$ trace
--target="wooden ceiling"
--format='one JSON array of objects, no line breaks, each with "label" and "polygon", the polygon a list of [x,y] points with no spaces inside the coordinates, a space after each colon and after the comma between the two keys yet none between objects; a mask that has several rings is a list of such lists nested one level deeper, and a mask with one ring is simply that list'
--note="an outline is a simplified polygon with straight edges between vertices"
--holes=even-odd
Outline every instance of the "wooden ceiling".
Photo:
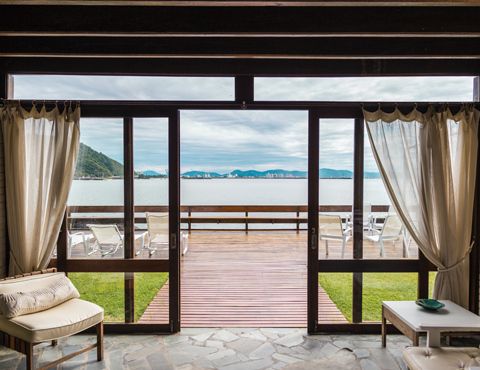
[{"label": "wooden ceiling", "polygon": [[255,74],[268,76],[283,75],[311,76],[316,75],[408,75],[412,74],[435,75],[478,75],[480,71],[480,1],[363,1],[359,2],[319,1],[109,1],[48,0],[14,1],[2,0],[0,7],[0,70],[21,72],[227,75]]}]

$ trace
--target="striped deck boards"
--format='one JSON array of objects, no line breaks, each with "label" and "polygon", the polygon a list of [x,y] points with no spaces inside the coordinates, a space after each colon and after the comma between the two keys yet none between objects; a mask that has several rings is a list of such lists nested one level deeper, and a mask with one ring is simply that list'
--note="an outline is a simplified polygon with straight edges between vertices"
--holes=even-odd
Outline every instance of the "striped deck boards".
[{"label": "striped deck boards", "polygon": [[[181,327],[307,327],[307,276],[306,233],[284,232],[208,232],[194,231],[189,237],[189,248],[187,253],[182,259],[181,318]],[[138,322],[168,322],[168,285],[165,285],[144,313]],[[319,293],[319,323],[348,322],[320,286]]]}]

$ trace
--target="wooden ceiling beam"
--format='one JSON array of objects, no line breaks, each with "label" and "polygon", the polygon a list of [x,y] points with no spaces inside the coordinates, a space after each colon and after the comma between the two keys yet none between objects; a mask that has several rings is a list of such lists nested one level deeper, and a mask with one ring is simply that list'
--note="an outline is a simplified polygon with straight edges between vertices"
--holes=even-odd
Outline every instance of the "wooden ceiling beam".
[{"label": "wooden ceiling beam", "polygon": [[2,3],[13,5],[64,5],[101,6],[204,6],[208,7],[217,6],[306,6],[310,7],[315,6],[341,6],[350,7],[373,6],[380,6],[384,7],[389,6],[471,6],[479,5],[479,0],[436,0],[432,1],[418,0],[403,1],[393,0],[366,0],[350,1],[328,0],[290,0],[284,1],[280,0],[2,0]]},{"label": "wooden ceiling beam", "polygon": [[274,61],[267,59],[194,59],[186,58],[178,59],[174,58],[164,59],[141,58],[21,58],[0,57],[0,70],[8,73],[17,74],[27,73],[38,74],[64,74],[137,75],[206,76],[224,76],[251,75],[261,77],[298,77],[377,76],[477,76],[480,69],[480,59],[432,59],[428,60],[416,59],[394,60],[396,59],[376,60],[348,59],[341,60],[319,59],[282,59]]},{"label": "wooden ceiling beam", "polygon": [[213,37],[195,38],[183,37],[139,38],[129,37],[119,38],[97,37],[76,37],[73,42],[70,37],[14,37],[0,36],[0,56],[32,56],[64,56],[80,57],[173,58],[216,58],[227,59],[236,58],[249,59],[254,58],[277,59],[434,59],[480,59],[480,38],[420,38],[416,39],[404,38],[395,38],[394,42],[386,38],[357,38],[347,37],[341,38],[285,37],[270,38],[266,37],[249,38],[239,37],[231,38]]},{"label": "wooden ceiling beam", "polygon": [[279,34],[288,35],[303,34],[346,34],[433,35],[437,34],[450,35],[480,34],[480,6],[445,6],[441,7],[421,6],[399,6],[379,7],[371,6],[357,7],[325,6],[268,7],[228,6],[216,7],[194,6],[78,6],[74,5],[54,6],[45,5],[41,6],[0,5],[0,32],[19,33],[25,32],[41,34],[50,33],[85,33],[93,35],[110,34],[185,34],[189,36],[209,34]]}]

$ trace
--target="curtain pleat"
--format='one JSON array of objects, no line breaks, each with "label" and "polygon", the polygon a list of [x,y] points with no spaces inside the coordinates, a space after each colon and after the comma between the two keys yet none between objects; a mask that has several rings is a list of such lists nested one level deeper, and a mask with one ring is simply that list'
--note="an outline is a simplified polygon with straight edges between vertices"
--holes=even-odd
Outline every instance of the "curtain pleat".
[{"label": "curtain pleat", "polygon": [[0,114],[4,138],[7,215],[10,246],[10,263],[9,272],[10,276],[47,268],[57,241],[63,218],[77,160],[80,136],[79,124],[80,116],[80,107],[74,110],[65,108],[61,114],[57,106],[48,113],[45,106],[39,111],[35,107],[29,112],[20,107],[7,105]]},{"label": "curtain pleat", "polygon": [[403,223],[427,259],[437,266],[439,272],[434,285],[433,298],[438,299],[450,300],[466,308],[468,304],[468,284],[469,264],[468,255],[470,247],[478,145],[478,123],[480,114],[478,110],[465,107],[454,116],[449,109],[437,112],[431,106],[424,115],[415,109],[405,116],[397,109],[392,113],[385,113],[379,109],[375,112],[364,111],[364,116],[367,122],[367,130],[376,162],[390,199]]}]

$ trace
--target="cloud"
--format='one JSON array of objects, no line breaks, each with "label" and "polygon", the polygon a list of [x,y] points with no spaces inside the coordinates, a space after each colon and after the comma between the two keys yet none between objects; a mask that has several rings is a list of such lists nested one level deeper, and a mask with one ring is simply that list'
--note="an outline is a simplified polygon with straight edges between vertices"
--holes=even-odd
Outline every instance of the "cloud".
[{"label": "cloud", "polygon": [[358,101],[363,102],[370,101],[379,102],[383,101],[402,102],[458,102],[471,101],[473,97],[473,77],[343,77],[335,78],[255,78],[255,99],[261,101],[289,100],[294,101],[348,101],[353,102]]},{"label": "cloud", "polygon": [[[304,111],[219,111],[197,110],[193,111],[181,111],[181,171],[196,170],[225,173],[238,169],[266,170],[270,169],[307,170],[308,145],[307,130],[308,114]],[[210,77],[162,77],[15,75],[14,80],[15,99],[60,100],[217,100],[233,101],[234,97],[234,79]],[[309,101],[416,101],[439,102],[472,101],[474,77],[377,77],[343,78],[255,78],[255,99],[266,101],[304,100]],[[168,126],[166,118],[134,119],[134,166],[136,171],[154,170],[161,173],[168,167]],[[353,120],[331,119],[321,119],[320,124],[320,167],[353,170]],[[123,164],[123,119],[81,119],[81,141]],[[364,166],[366,171],[378,171],[366,136]]]}]

